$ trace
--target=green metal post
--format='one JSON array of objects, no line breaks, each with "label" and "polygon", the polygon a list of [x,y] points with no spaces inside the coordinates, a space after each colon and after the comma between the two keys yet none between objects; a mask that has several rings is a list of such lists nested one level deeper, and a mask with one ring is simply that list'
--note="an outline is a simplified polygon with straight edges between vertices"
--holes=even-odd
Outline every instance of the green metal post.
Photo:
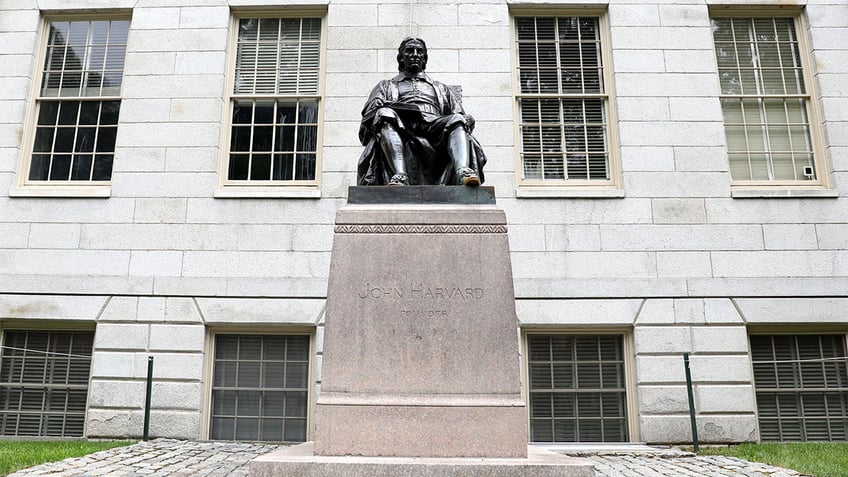
[{"label": "green metal post", "polygon": [[146,393],[143,428],[143,441],[149,441],[149,433],[150,415],[152,391],[153,369],[153,364],[154,360],[153,356],[149,356],[148,359]]},{"label": "green metal post", "polygon": [[699,452],[699,445],[696,420],[694,400],[693,389],[689,363],[689,353],[683,353],[684,360],[685,374],[687,389],[689,407],[691,427],[693,442],[693,447],[696,454]]}]

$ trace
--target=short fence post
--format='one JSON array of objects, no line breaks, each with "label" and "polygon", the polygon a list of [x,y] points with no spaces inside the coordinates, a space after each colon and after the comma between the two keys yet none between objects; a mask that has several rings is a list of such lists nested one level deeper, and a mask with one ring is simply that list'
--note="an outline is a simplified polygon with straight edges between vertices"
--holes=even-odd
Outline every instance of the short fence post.
[{"label": "short fence post", "polygon": [[694,452],[697,454],[699,451],[699,445],[696,420],[693,390],[689,361],[689,353],[683,353],[684,360],[685,374],[688,398],[690,418]]},{"label": "short fence post", "polygon": [[143,441],[149,441],[149,433],[150,415],[152,391],[153,367],[154,357],[149,355],[148,360],[146,390],[143,429]]}]

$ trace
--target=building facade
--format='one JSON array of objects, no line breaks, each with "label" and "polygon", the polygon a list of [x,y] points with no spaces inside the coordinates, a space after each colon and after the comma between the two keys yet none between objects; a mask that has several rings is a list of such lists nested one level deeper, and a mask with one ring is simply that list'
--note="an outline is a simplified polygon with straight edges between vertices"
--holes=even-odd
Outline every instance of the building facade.
[{"label": "building facade", "polygon": [[467,0],[0,0],[0,334],[0,436],[124,437],[141,435],[148,356],[155,357],[150,435],[179,438],[301,441],[310,439],[311,411],[321,384],[323,316],[335,213],[356,181],[361,109],[374,83],[397,74],[397,44],[408,35],[425,38],[429,52],[428,73],[444,83],[462,85],[463,104],[476,120],[475,135],[487,152],[486,178],[508,218],[530,435],[533,442],[685,442],[691,439],[682,353],[689,353],[700,438],[708,443],[771,440],[846,440],[848,434],[848,12],[842,0],[605,0],[600,2]]}]

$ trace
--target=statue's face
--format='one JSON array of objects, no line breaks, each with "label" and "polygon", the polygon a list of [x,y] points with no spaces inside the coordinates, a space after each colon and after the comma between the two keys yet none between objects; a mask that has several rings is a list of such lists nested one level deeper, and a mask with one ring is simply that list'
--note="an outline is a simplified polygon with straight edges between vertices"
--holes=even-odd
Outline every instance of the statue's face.
[{"label": "statue's face", "polygon": [[413,40],[405,44],[401,52],[401,60],[405,72],[415,74],[423,70],[426,65],[426,47],[421,42]]}]

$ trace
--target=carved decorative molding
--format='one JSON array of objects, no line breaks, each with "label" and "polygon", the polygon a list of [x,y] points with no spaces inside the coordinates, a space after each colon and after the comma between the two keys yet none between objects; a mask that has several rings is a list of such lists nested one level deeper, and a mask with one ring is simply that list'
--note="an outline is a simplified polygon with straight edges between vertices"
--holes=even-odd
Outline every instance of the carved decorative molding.
[{"label": "carved decorative molding", "polygon": [[383,233],[390,234],[423,233],[450,234],[450,233],[463,234],[486,233],[507,233],[507,225],[490,224],[466,225],[453,225],[449,224],[433,225],[409,224],[398,225],[390,224],[356,224],[352,225],[335,225],[335,233]]}]

